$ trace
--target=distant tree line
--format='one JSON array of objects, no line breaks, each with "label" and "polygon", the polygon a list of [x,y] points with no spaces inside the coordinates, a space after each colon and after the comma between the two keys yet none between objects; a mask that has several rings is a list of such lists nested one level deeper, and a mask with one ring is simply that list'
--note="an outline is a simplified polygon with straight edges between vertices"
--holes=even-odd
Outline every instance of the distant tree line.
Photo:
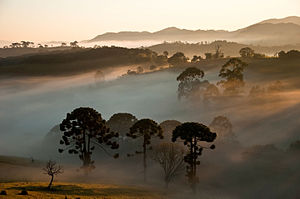
[{"label": "distant tree line", "polygon": [[289,59],[300,58],[300,51],[295,50],[291,50],[287,52],[281,51],[278,53],[278,58],[283,59]]},{"label": "distant tree line", "polygon": [[[36,47],[34,44],[34,42],[28,41],[23,41],[19,42],[14,42],[9,45],[6,45],[2,47],[6,49],[9,48],[48,48],[48,45],[47,44],[41,45],[43,44],[38,43]],[[74,41],[69,43],[71,45],[69,46],[75,48],[79,47],[78,42],[79,41]],[[67,43],[66,42],[62,42],[61,45],[61,47],[66,47],[67,45]]]}]

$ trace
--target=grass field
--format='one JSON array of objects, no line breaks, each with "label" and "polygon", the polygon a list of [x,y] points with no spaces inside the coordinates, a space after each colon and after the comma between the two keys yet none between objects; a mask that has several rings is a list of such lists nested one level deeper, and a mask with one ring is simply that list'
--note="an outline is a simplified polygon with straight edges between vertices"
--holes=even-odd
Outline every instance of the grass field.
[{"label": "grass field", "polygon": [[[120,186],[114,185],[88,184],[64,183],[55,183],[52,190],[50,192],[47,188],[48,183],[42,182],[27,182],[29,183],[21,182],[16,182],[12,183],[0,183],[0,192],[4,190],[8,193],[5,197],[0,195],[0,198],[54,198],[52,199],[61,198],[90,198],[113,199],[161,199],[166,198],[163,194],[158,192],[158,191],[135,187]],[[27,190],[28,194],[27,196],[17,195],[23,190]]]}]

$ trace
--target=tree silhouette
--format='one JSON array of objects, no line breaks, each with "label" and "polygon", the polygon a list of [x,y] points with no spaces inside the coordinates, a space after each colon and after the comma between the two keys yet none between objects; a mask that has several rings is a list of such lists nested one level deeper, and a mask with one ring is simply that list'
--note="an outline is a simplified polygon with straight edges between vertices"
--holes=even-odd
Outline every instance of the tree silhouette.
[{"label": "tree silhouette", "polygon": [[206,100],[208,100],[212,98],[217,97],[220,95],[220,92],[218,88],[215,84],[209,84],[206,88],[203,93],[203,98]]},{"label": "tree silhouette", "polygon": [[[91,159],[92,152],[95,148],[95,146],[99,146],[108,154],[103,145],[107,145],[112,149],[117,149],[119,146],[117,142],[113,139],[118,137],[118,133],[111,132],[109,128],[106,126],[106,122],[102,118],[100,113],[93,109],[88,107],[82,107],[74,110],[70,113],[68,113],[66,119],[63,120],[60,125],[60,129],[63,133],[62,139],[59,143],[67,147],[63,149],[58,149],[61,153],[66,150],[71,154],[79,154],[80,161],[81,159],[83,163],[82,167],[87,173],[94,168],[93,162]],[[117,157],[118,153],[114,156]]]},{"label": "tree silhouette", "polygon": [[243,47],[245,48],[240,49],[239,53],[241,57],[246,57],[250,58],[254,56],[254,50],[248,47]]},{"label": "tree silhouette", "polygon": [[277,93],[282,91],[283,89],[283,85],[281,81],[278,80],[272,83],[267,87],[267,91],[270,93]]},{"label": "tree silhouette", "polygon": [[28,41],[21,41],[21,46],[24,48],[28,48],[30,44],[31,45],[32,43],[32,45],[35,43]]},{"label": "tree silhouette", "polygon": [[142,74],[144,70],[143,67],[139,66],[138,68],[137,66],[137,73],[141,74],[141,72]]},{"label": "tree silhouette", "polygon": [[300,57],[300,51],[296,50],[291,50],[287,52],[281,51],[278,53],[278,57],[281,59],[299,59]]},{"label": "tree silhouette", "polygon": [[237,58],[231,58],[230,60],[223,65],[219,73],[219,77],[225,78],[225,80],[220,80],[217,84],[222,86],[224,89],[224,93],[230,95],[235,95],[240,93],[241,91],[240,89],[245,86],[243,73],[244,69],[247,65],[246,63]]},{"label": "tree silhouette", "polygon": [[57,165],[57,163],[53,161],[49,160],[46,164],[46,166],[42,169],[44,170],[44,174],[46,174],[52,177],[51,178],[51,179],[49,184],[47,188],[50,190],[54,179],[55,174],[56,175],[58,175],[63,173],[63,170],[61,166],[59,165]]},{"label": "tree silhouette", "polygon": [[300,140],[295,140],[297,141],[292,142],[290,145],[288,150],[292,152],[296,152],[299,153],[300,151]]},{"label": "tree silhouette", "polygon": [[216,117],[215,117],[211,123],[210,122],[209,128],[213,131],[217,133],[219,137],[218,140],[220,140],[220,138],[227,140],[227,139],[232,140],[234,136],[232,129],[232,124],[228,118],[224,116],[218,116]]},{"label": "tree silhouette", "polygon": [[206,147],[202,145],[199,144],[202,142],[212,142],[214,141],[216,137],[216,133],[211,132],[209,128],[206,126],[202,124],[193,122],[186,122],[176,127],[176,128],[173,132],[172,141],[175,142],[179,137],[184,143],[184,145],[186,145],[188,149],[188,154],[184,156],[184,160],[188,165],[186,169],[187,169],[187,176],[194,192],[196,191],[196,183],[198,183],[198,179],[196,175],[197,169],[197,165],[199,165],[201,161],[197,161],[198,155],[199,157],[202,153],[203,149],[213,149],[216,147],[213,145],[209,146],[211,147]]},{"label": "tree silhouette", "polygon": [[155,65],[150,65],[149,68],[149,70],[154,70],[158,67]]},{"label": "tree silhouette", "polygon": [[205,73],[201,70],[195,67],[189,67],[184,71],[177,77],[177,81],[179,81],[180,82],[178,86],[178,98],[181,99],[181,97],[189,97],[193,92],[198,91],[200,87],[205,86],[203,85],[209,82],[205,81],[202,81],[199,79],[203,78],[204,74]]},{"label": "tree silhouette", "polygon": [[143,158],[144,176],[144,181],[146,181],[147,158],[147,145],[150,145],[151,143],[151,138],[155,136],[160,137],[158,138],[163,139],[163,132],[160,126],[154,121],[150,119],[142,119],[138,121],[130,128],[130,132],[126,135],[129,137],[134,138],[132,139],[142,138],[143,140],[143,146],[142,144],[143,150],[141,151],[136,151],[136,154],[143,154]]},{"label": "tree silhouette", "polygon": [[164,179],[166,188],[168,188],[169,183],[178,175],[184,170],[184,152],[183,148],[182,148],[177,145],[173,143],[161,143],[161,144],[154,148],[154,151],[152,156],[153,160],[157,162],[162,168],[164,173]]},{"label": "tree silhouette", "polygon": [[207,60],[212,59],[213,56],[212,53],[205,53],[205,59]]},{"label": "tree silhouette", "polygon": [[193,63],[200,62],[198,61],[202,60],[202,57],[200,56],[194,55],[191,61]]},{"label": "tree silhouette", "polygon": [[181,124],[182,123],[176,120],[166,120],[164,121],[159,124],[163,131],[164,136],[164,140],[166,140],[170,141],[172,138],[172,133],[175,128]]},{"label": "tree silhouette", "polygon": [[37,44],[38,46],[38,48],[43,48],[45,47],[41,44]]},{"label": "tree silhouette", "polygon": [[186,61],[188,60],[187,57],[185,57],[184,53],[180,52],[178,52],[176,53],[172,56],[169,58],[168,59],[168,63],[172,66],[177,66],[182,65],[188,62]]},{"label": "tree silhouette", "polygon": [[221,46],[220,45],[216,45],[215,48],[215,54],[213,54],[213,58],[217,59],[222,58],[224,57],[224,53],[221,52]]},{"label": "tree silhouette", "polygon": [[130,153],[131,150],[134,150],[136,140],[128,140],[128,137],[126,136],[129,132],[131,127],[138,121],[136,117],[133,115],[129,113],[115,113],[107,122],[107,126],[114,132],[120,133],[119,134],[119,145],[120,143],[119,151],[120,155],[125,155],[129,153]]},{"label": "tree silhouette", "polygon": [[265,88],[258,85],[254,85],[256,86],[252,86],[249,92],[249,97],[258,97],[263,96],[266,92]]},{"label": "tree silhouette", "polygon": [[112,131],[120,133],[119,134],[119,135],[124,137],[125,136],[129,133],[131,127],[138,121],[136,117],[133,115],[129,113],[116,113],[107,121],[107,125],[109,126]]},{"label": "tree silhouette", "polygon": [[20,43],[16,42],[15,43],[11,43],[10,46],[12,48],[20,48],[22,45]]},{"label": "tree silhouette", "polygon": [[70,46],[74,48],[76,47],[80,47],[78,45],[78,41],[72,41],[74,42],[70,42]]},{"label": "tree silhouette", "polygon": [[167,59],[169,54],[168,51],[164,51],[163,54]]}]

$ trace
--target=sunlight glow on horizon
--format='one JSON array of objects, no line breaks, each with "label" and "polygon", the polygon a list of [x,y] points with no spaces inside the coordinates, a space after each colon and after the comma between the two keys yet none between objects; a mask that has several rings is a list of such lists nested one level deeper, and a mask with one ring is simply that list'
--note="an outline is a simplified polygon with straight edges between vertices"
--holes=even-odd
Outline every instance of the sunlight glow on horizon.
[{"label": "sunlight glow on horizon", "polygon": [[235,0],[229,0],[225,1],[217,0],[206,1],[200,0],[166,0],[162,1],[156,0],[149,1],[141,0],[51,0],[0,0],[0,40],[18,41],[22,40],[39,41],[55,41],[86,40],[107,32],[132,31],[147,31],[154,32],[165,28],[174,26],[179,28],[195,30],[199,29],[234,30],[246,27],[266,19],[275,18],[281,18],[289,16],[300,16],[300,2],[297,0],[254,0],[246,2]]}]

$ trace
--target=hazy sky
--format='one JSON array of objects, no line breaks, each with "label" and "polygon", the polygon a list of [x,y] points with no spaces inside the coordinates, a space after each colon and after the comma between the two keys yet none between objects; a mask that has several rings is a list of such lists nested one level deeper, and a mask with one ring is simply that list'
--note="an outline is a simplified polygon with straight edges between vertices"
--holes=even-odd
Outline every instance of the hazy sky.
[{"label": "hazy sky", "polygon": [[300,15],[300,0],[252,0],[248,1],[236,0],[128,0],[0,0],[0,40],[4,40],[17,41],[21,40],[44,41],[51,41],[56,40],[60,41],[81,40],[90,39],[105,32],[111,32],[129,30],[139,30],[156,31],[167,27],[174,26],[181,28],[192,29],[221,29],[232,30],[239,29],[265,19],[282,17]]}]

